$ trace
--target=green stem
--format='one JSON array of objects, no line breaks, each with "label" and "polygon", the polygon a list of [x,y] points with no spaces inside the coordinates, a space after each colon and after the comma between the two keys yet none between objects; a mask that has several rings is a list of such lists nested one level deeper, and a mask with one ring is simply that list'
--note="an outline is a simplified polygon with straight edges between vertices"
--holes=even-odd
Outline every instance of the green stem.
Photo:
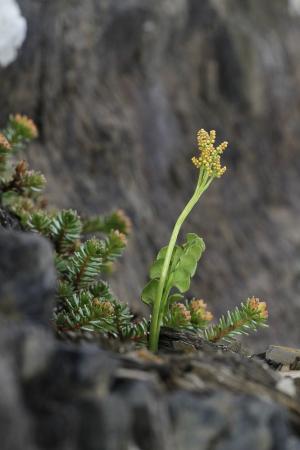
[{"label": "green stem", "polygon": [[[193,195],[176,221],[168,246],[165,258],[154,303],[150,331],[150,342],[149,347],[153,352],[157,351],[160,330],[162,319],[161,313],[164,307],[162,303],[162,298],[165,286],[167,280],[168,272],[173,252],[181,227],[193,208],[199,200],[201,196],[208,187],[212,180],[208,178],[207,174],[201,168],[196,188]],[[164,302],[166,302],[168,298],[164,298]]]}]

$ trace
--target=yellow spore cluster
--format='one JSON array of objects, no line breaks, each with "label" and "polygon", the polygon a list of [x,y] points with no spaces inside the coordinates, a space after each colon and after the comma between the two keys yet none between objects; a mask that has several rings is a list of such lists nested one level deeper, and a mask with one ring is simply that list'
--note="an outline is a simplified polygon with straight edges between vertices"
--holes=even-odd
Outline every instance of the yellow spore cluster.
[{"label": "yellow spore cluster", "polygon": [[196,316],[197,319],[201,321],[210,321],[214,318],[211,312],[207,310],[207,304],[201,299],[195,299],[191,301],[190,306],[190,310],[193,316]]},{"label": "yellow spore cluster", "polygon": [[204,168],[207,173],[210,177],[215,177],[219,178],[224,174],[226,170],[225,166],[221,167],[221,156],[228,145],[227,141],[223,142],[216,147],[215,146],[216,135],[216,131],[212,129],[209,133],[203,129],[200,129],[197,134],[197,138],[198,148],[200,152],[200,156],[198,157],[194,156],[192,159],[193,164],[198,168]]},{"label": "yellow spore cluster", "polygon": [[0,134],[0,149],[4,151],[8,151],[11,150],[11,145],[5,136],[1,133]]},{"label": "yellow spore cluster", "polygon": [[16,115],[11,117],[11,121],[20,127],[22,127],[26,133],[30,138],[31,139],[37,138],[38,136],[38,130],[33,120],[24,115],[16,114]]},{"label": "yellow spore cluster", "polygon": [[260,314],[258,315],[262,318],[268,318],[268,313],[267,306],[266,302],[262,302],[257,298],[253,297],[249,299],[248,300],[248,305],[251,306],[249,307]]}]

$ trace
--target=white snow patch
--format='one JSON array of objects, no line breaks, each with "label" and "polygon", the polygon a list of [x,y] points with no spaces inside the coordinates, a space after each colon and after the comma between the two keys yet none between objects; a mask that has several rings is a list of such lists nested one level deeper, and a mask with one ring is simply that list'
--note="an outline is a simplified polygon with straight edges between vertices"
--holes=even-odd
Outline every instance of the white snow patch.
[{"label": "white snow patch", "polygon": [[27,29],[27,24],[25,19],[22,15],[19,6],[15,0],[0,0],[0,66],[6,67],[16,59],[18,50],[25,40]]},{"label": "white snow patch", "polygon": [[289,0],[289,10],[291,14],[296,15],[300,15],[300,0]]}]

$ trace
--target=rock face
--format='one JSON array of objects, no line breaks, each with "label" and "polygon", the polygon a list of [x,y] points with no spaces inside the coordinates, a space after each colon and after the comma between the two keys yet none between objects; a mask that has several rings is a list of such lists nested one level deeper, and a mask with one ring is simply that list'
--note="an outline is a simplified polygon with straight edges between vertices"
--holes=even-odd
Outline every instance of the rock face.
[{"label": "rock face", "polygon": [[[1,323],[0,346],[1,361],[0,366],[1,390],[6,393],[0,398],[0,416],[7,418],[0,428],[1,441],[7,437],[2,450],[21,449],[62,450],[66,449],[111,450],[139,449],[144,450],[236,450],[257,448],[267,450],[300,450],[300,440],[291,426],[300,427],[299,391],[295,397],[291,397],[276,390],[277,375],[261,364],[231,353],[217,353],[215,349],[201,348],[195,353],[187,355],[174,354],[162,355],[152,359],[146,352],[135,352],[121,356],[102,350],[94,344],[83,343],[79,345],[55,341],[52,334],[35,325],[18,325]],[[17,426],[19,433],[13,433]]]},{"label": "rock face", "polygon": [[39,2],[35,0],[19,0],[21,9],[28,21],[29,34],[19,59],[14,65],[0,72],[1,124],[5,123],[8,113],[18,111],[31,114],[41,127],[40,141],[31,151],[31,161],[48,176],[50,199],[59,206],[79,208],[82,212],[102,212],[117,206],[125,209],[134,221],[135,232],[115,285],[117,294],[126,300],[137,300],[155,251],[167,242],[172,224],[192,191],[195,173],[189,161],[195,150],[195,132],[200,127],[215,128],[220,139],[228,139],[232,144],[225,157],[229,173],[212,186],[185,228],[204,236],[208,248],[192,291],[195,295],[202,296],[212,305],[217,314],[251,295],[263,297],[269,302],[271,312],[269,333],[264,333],[260,341],[293,345],[299,344],[299,300],[300,223],[299,200],[300,190],[298,153],[300,142],[299,82],[300,60],[298,45],[300,38],[299,16],[291,15],[286,0],[263,2],[259,0],[152,0],[86,0]]},{"label": "rock face", "polygon": [[[292,379],[293,389],[285,390],[280,385],[280,376],[261,361],[234,353],[228,349],[204,342],[190,333],[178,333],[164,330],[159,354],[155,355],[144,349],[137,350],[127,343],[119,343],[119,353],[109,350],[110,344],[86,338],[76,343],[69,340],[58,340],[49,327],[44,326],[47,305],[51,306],[50,293],[53,289],[53,268],[50,262],[52,255],[48,244],[38,236],[17,231],[1,231],[0,236],[0,271],[1,275],[0,308],[0,430],[1,450],[174,450],[250,450],[254,448],[266,450],[300,450],[300,438],[297,433],[300,429],[300,390]],[[39,306],[41,297],[45,307]],[[13,282],[10,276],[16,274]]]},{"label": "rock face", "polygon": [[51,246],[46,240],[37,235],[11,231],[0,232],[0,311],[6,315],[22,319],[26,318],[32,321],[42,321],[49,324],[51,319],[54,302],[53,301],[56,287],[56,277]]},{"label": "rock face", "polygon": [[5,228],[11,229],[20,230],[21,228],[19,219],[15,216],[9,211],[5,208],[1,206],[0,207],[0,230],[3,229],[7,229]]}]

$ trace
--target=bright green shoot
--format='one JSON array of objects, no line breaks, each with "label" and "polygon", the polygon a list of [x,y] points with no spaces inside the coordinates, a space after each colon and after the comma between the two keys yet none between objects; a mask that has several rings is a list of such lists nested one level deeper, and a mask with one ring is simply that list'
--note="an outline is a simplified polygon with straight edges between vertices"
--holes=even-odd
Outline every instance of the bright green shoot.
[{"label": "bright green shoot", "polygon": [[[181,213],[176,222],[172,232],[169,244],[160,251],[155,261],[150,270],[150,281],[145,287],[142,294],[142,300],[152,307],[152,312],[149,345],[150,350],[157,351],[160,331],[164,318],[168,312],[171,303],[184,296],[180,295],[189,289],[191,277],[195,274],[198,262],[205,248],[204,241],[195,234],[188,234],[186,243],[182,246],[176,245],[180,230],[184,222],[205,191],[206,191],[214,179],[222,176],[227,167],[221,167],[220,157],[229,143],[224,142],[215,148],[216,132],[213,130],[209,133],[202,129],[198,133],[197,137],[200,156],[191,158],[193,163],[199,171],[196,188],[191,198]],[[179,290],[180,294],[171,294],[174,288]]]}]

